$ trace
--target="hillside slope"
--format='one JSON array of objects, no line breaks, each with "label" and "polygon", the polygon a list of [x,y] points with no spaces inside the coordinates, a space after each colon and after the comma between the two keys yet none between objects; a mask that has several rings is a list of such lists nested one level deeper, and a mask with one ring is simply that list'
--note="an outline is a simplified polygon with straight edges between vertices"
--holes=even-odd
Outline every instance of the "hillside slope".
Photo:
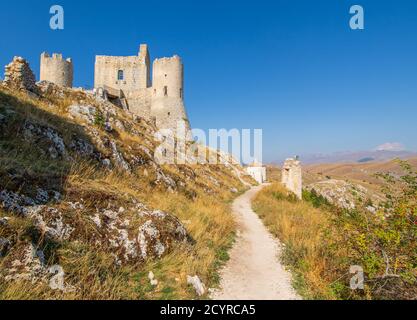
[{"label": "hillside slope", "polygon": [[[13,82],[0,85],[0,299],[20,298],[27,299],[59,298],[80,299],[119,299],[196,298],[196,292],[187,285],[187,275],[198,275],[207,286],[216,285],[218,269],[233,238],[234,224],[228,203],[236,194],[245,189],[242,168],[224,155],[218,154],[222,165],[159,165],[153,156],[157,145],[155,125],[83,90],[67,89],[45,82],[29,89],[13,86]],[[151,270],[155,278],[151,283],[147,276]],[[57,289],[50,281],[60,283]]]},{"label": "hillside slope", "polygon": [[[327,164],[319,164],[306,166],[304,169],[306,173],[319,175],[324,177],[329,176],[333,178],[338,178],[349,179],[370,184],[379,184],[381,181],[374,176],[376,173],[385,172],[389,172],[399,175],[401,172],[401,168],[398,162],[392,160],[390,161],[376,162],[357,164],[359,163]],[[406,159],[413,167],[417,168],[417,158]]]}]

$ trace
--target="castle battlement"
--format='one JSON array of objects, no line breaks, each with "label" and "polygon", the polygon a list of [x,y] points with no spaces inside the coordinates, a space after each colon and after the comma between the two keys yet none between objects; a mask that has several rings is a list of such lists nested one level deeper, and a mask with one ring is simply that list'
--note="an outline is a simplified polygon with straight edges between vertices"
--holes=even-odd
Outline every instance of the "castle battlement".
[{"label": "castle battlement", "polygon": [[47,60],[45,59],[51,59],[61,61],[65,61],[69,63],[72,63],[72,59],[70,58],[68,58],[64,60],[63,55],[59,53],[53,53],[51,57],[49,54],[50,53],[44,52],[41,55],[41,59]]},{"label": "castle battlement", "polygon": [[173,61],[181,61],[181,58],[177,55],[175,55],[171,57],[167,57],[157,58],[154,60],[154,64],[157,63],[169,63]]},{"label": "castle battlement", "polygon": [[117,61],[124,62],[138,62],[145,63],[144,59],[138,56],[113,56],[101,55],[97,55],[96,58],[96,63],[112,63]]}]

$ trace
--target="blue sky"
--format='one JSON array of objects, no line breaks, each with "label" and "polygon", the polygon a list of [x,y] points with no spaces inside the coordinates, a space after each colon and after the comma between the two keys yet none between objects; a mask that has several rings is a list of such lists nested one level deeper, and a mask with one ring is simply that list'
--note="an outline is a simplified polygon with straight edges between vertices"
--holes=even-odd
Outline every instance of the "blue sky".
[{"label": "blue sky", "polygon": [[[93,86],[94,58],[96,54],[120,55],[136,55],[140,42],[149,44],[152,58],[177,54],[182,57],[185,65],[185,84],[186,104],[192,125],[199,128],[262,128],[264,132],[264,160],[271,161],[288,155],[347,150],[368,150],[387,142],[400,142],[409,150],[417,150],[417,1],[369,0],[345,1],[341,0],[223,1],[120,1],[116,4],[105,1],[3,1],[0,13],[0,64],[5,65],[17,54],[29,59],[34,70],[39,74],[39,56],[42,51],[61,52],[75,61],[75,86]],[[365,31],[354,31],[349,28],[349,7],[359,3],[365,8]],[[49,28],[49,8],[56,3],[65,8],[65,31],[54,31]]]}]

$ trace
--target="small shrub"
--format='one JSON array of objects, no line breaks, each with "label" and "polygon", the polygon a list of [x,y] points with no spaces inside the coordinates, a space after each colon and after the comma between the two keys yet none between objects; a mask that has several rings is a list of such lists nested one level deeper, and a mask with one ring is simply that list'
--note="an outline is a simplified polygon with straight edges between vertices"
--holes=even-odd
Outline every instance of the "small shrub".
[{"label": "small shrub", "polygon": [[94,125],[99,126],[97,127],[103,128],[105,125],[106,120],[104,114],[99,110],[98,109],[95,115],[94,121]]}]

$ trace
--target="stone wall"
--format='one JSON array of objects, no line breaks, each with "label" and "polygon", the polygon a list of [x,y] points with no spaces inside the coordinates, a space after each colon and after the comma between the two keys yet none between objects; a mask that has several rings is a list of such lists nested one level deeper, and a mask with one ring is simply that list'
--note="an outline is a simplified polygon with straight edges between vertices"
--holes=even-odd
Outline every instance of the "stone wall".
[{"label": "stone wall", "polygon": [[141,89],[131,92],[125,93],[125,96],[128,102],[130,111],[144,118],[149,119],[151,116],[152,90],[152,88],[144,88],[146,89]]},{"label": "stone wall", "polygon": [[48,53],[42,53],[41,57],[40,66],[40,81],[48,81],[61,86],[66,87],[73,87],[73,64],[70,58],[66,59],[65,60],[61,54],[54,54],[50,57]]},{"label": "stone wall", "polygon": [[172,98],[168,97],[163,99],[152,100],[151,111],[151,117],[155,117],[157,127],[161,129],[173,129],[177,128],[178,122],[185,122],[186,128],[188,130],[190,126],[188,121],[188,117],[185,111],[185,107],[183,103],[180,99],[176,98]]},{"label": "stone wall", "polygon": [[5,74],[4,78],[3,85],[13,89],[23,90],[32,92],[37,93],[38,89],[36,85],[36,79],[34,74],[30,68],[29,64],[26,60],[21,57],[14,57],[13,61],[5,67]]},{"label": "stone wall", "polygon": [[302,174],[301,163],[297,159],[291,158],[286,160],[283,166],[282,171],[282,182],[285,187],[296,195],[300,199],[302,199]]}]

